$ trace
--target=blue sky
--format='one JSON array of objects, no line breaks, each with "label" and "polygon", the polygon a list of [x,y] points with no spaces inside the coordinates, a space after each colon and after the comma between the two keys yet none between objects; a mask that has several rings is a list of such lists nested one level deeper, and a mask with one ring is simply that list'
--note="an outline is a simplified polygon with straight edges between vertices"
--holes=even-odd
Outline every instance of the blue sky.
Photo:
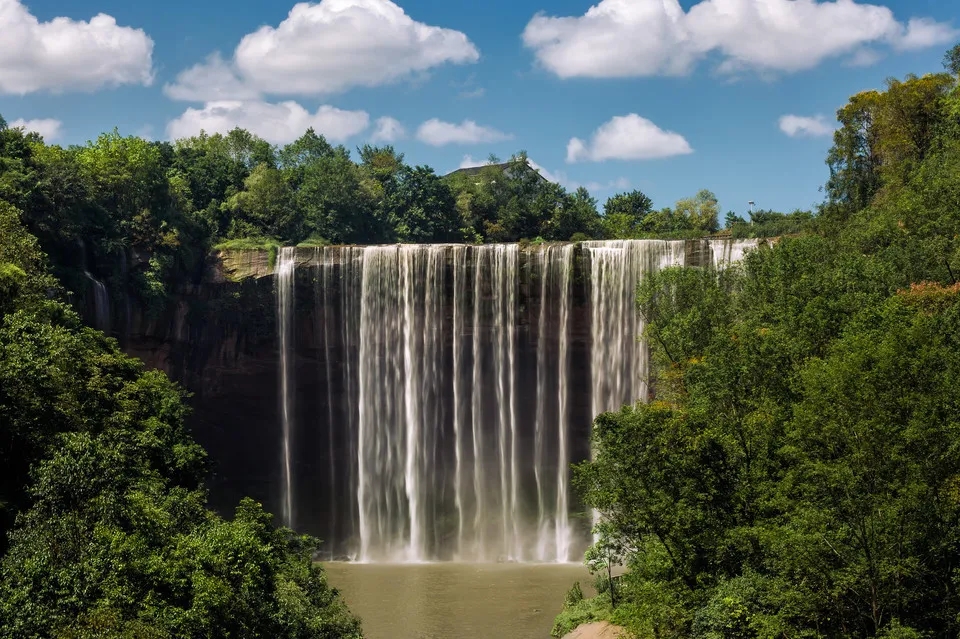
[{"label": "blue sky", "polygon": [[856,91],[882,87],[885,77],[940,71],[943,52],[960,39],[955,3],[938,0],[837,0],[605,0],[593,8],[589,1],[494,0],[466,3],[413,0],[326,0],[298,5],[270,0],[123,2],[115,0],[0,0],[0,112],[9,123],[24,123],[58,144],[80,144],[115,126],[123,133],[163,139],[241,125],[278,144],[296,137],[309,125],[351,149],[369,141],[392,142],[412,164],[429,164],[442,174],[493,153],[503,158],[522,148],[550,176],[569,188],[585,184],[600,201],[620,190],[640,188],[662,207],[706,187],[718,194],[723,210],[746,211],[748,200],[773,209],[809,208],[821,199],[818,188],[828,176],[824,162],[836,110]]}]

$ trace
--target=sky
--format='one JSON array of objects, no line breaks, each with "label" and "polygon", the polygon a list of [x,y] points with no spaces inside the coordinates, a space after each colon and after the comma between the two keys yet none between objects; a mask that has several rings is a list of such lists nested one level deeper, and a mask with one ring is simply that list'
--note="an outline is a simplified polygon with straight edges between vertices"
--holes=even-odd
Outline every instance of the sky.
[{"label": "sky", "polygon": [[291,142],[309,127],[352,150],[366,143],[394,145],[410,164],[429,164],[440,174],[524,150],[544,176],[571,189],[585,185],[601,203],[614,193],[638,188],[663,207],[707,187],[718,196],[723,211],[747,212],[749,201],[774,210],[810,209],[821,201],[836,110],[858,91],[883,88],[886,78],[942,71],[942,54],[960,39],[960,8],[951,0],[835,0],[601,0],[487,0],[483,2],[408,0],[329,0],[294,4],[283,0],[0,0],[0,112],[9,124],[40,132],[49,144],[82,144],[115,127],[122,133],[161,141],[243,127],[276,144]]}]

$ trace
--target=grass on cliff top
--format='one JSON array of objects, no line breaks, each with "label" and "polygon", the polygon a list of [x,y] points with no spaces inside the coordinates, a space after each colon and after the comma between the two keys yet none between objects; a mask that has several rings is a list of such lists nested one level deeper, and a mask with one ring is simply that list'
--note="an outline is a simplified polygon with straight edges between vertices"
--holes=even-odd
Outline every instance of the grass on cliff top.
[{"label": "grass on cliff top", "polygon": [[283,245],[281,242],[273,238],[263,237],[250,237],[248,238],[238,238],[221,241],[212,247],[216,250],[267,250],[276,249]]}]

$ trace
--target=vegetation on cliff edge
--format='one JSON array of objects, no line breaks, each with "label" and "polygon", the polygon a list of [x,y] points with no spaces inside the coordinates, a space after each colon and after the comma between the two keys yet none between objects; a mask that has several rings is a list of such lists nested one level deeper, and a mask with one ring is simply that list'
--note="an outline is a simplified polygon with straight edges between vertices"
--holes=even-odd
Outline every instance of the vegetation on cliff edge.
[{"label": "vegetation on cliff edge", "polygon": [[184,428],[185,393],[163,375],[122,354],[115,341],[90,328],[61,299],[63,289],[47,270],[46,257],[21,221],[22,213],[7,202],[0,202],[0,636],[16,638],[49,637],[85,639],[202,637],[325,638],[360,637],[360,627],[311,557],[319,542],[272,525],[272,516],[251,500],[241,500],[231,521],[206,509],[206,455]]},{"label": "vegetation on cliff edge", "polygon": [[558,621],[555,637],[578,621],[607,616],[640,637],[756,638],[829,637],[948,638],[960,630],[960,319],[960,104],[958,46],[947,57],[949,72],[889,81],[886,90],[856,94],[838,113],[839,124],[829,156],[828,197],[809,232],[751,252],[742,267],[721,273],[695,269],[668,269],[642,283],[637,308],[644,317],[653,360],[651,401],[597,417],[594,426],[595,459],[575,468],[575,483],[588,506],[598,510],[604,523],[592,555],[620,552],[629,571],[612,586],[601,570],[599,601],[571,600]]}]

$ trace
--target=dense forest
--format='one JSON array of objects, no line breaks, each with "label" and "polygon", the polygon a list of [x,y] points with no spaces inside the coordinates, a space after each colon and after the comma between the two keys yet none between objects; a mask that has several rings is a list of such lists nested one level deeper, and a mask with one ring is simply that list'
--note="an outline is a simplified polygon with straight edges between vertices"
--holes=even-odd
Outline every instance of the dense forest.
[{"label": "dense forest", "polygon": [[[22,220],[32,216],[53,230],[57,222],[28,207],[21,210],[0,199],[0,555],[0,636],[117,639],[183,637],[360,637],[359,623],[348,611],[312,558],[319,541],[277,527],[260,505],[248,499],[238,504],[233,519],[224,519],[207,509],[207,456],[185,430],[186,394],[165,376],[120,353],[117,342],[84,325],[79,315],[65,302],[65,291],[48,270],[48,259]],[[36,178],[0,168],[0,180],[5,196],[26,185],[33,192]],[[46,213],[63,221],[62,202],[50,201]],[[63,174],[65,191],[77,188]],[[21,203],[29,205],[33,193],[23,193]],[[22,140],[17,133],[4,139]]]},{"label": "dense forest", "polygon": [[[763,638],[788,637],[957,637],[960,624],[960,281],[960,45],[946,55],[947,73],[888,80],[885,90],[857,93],[838,113],[839,125],[828,158],[827,198],[806,234],[780,239],[749,254],[742,267],[720,273],[695,269],[669,269],[642,283],[637,297],[655,362],[651,401],[597,417],[594,428],[595,460],[576,467],[575,480],[587,505],[600,510],[599,539],[586,556],[604,594],[588,601],[574,587],[555,629],[556,635],[584,620],[609,617],[640,637]],[[623,561],[627,573],[611,578],[607,568]]]},{"label": "dense forest", "polygon": [[[390,146],[358,148],[356,161],[344,146],[333,146],[312,130],[287,146],[275,147],[244,130],[184,139],[171,143],[107,133],[85,145],[66,148],[45,144],[37,134],[6,126],[0,118],[0,199],[19,210],[22,221],[51,259],[54,274],[72,292],[89,286],[84,270],[106,283],[112,294],[135,294],[144,307],[159,312],[177,286],[200,277],[204,260],[212,247],[275,247],[285,245],[364,244],[404,242],[480,242],[700,236],[719,230],[720,207],[712,192],[705,190],[660,210],[639,190],[609,197],[600,214],[596,200],[582,187],[571,193],[540,176],[522,152],[503,162],[492,156],[486,166],[439,176],[429,167],[406,165],[403,155]],[[723,222],[737,236],[778,234],[802,229],[812,216],[807,212],[755,211],[750,221],[729,212]]]}]

